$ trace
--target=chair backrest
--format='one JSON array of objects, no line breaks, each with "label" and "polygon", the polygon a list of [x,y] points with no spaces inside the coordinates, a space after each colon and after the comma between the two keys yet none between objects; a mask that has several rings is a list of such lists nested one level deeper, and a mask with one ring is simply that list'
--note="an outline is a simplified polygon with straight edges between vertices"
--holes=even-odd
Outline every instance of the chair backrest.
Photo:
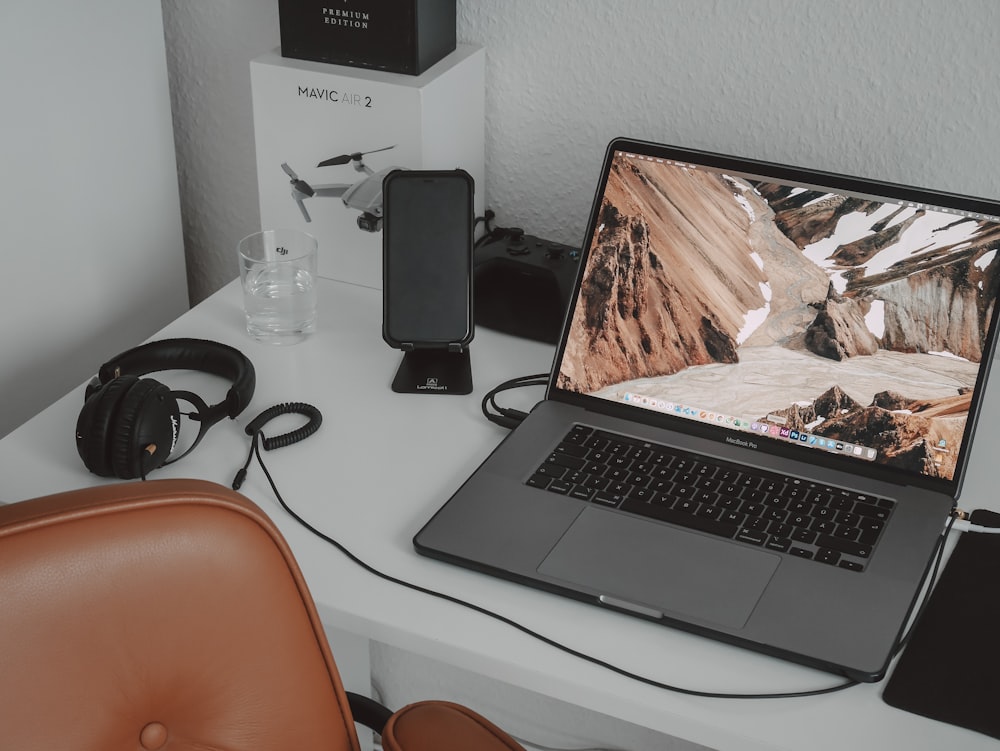
[{"label": "chair backrest", "polygon": [[242,496],[214,483],[190,480],[159,480],[140,483],[122,483],[64,493],[0,507],[0,747],[14,749],[141,749],[358,750],[358,743],[346,697],[313,603],[286,543],[264,512]]}]

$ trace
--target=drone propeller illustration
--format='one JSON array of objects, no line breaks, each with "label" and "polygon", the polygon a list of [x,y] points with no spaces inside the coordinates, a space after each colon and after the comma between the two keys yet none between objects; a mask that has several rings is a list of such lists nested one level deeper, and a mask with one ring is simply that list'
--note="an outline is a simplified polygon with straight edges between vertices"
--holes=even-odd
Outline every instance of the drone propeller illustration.
[{"label": "drone propeller illustration", "polygon": [[381,228],[382,214],[382,182],[384,177],[397,167],[389,167],[375,172],[364,163],[363,158],[368,155],[393,149],[394,145],[365,152],[358,152],[343,154],[321,161],[316,167],[338,166],[353,163],[354,170],[365,175],[354,184],[336,184],[312,185],[299,177],[287,163],[282,163],[281,168],[290,179],[291,195],[298,206],[306,222],[312,221],[305,204],[305,198],[326,197],[340,198],[346,207],[360,211],[357,221],[358,227],[364,231],[375,232]]}]

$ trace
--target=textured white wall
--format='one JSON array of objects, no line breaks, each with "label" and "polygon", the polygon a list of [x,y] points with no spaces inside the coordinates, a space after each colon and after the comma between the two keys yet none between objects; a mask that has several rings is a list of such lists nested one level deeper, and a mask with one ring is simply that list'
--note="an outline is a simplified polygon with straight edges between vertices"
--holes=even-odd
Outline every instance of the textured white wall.
[{"label": "textured white wall", "polygon": [[[994,0],[783,0],[459,0],[458,40],[483,45],[487,51],[486,199],[499,221],[562,242],[580,242],[604,145],[615,135],[631,136],[980,195],[1000,196],[1000,149],[996,148],[1000,106],[995,49],[1000,7]],[[170,69],[189,274],[195,302],[235,276],[233,243],[259,224],[250,114],[248,60],[279,44],[276,0],[215,0],[209,4],[163,0]]]},{"label": "textured white wall", "polygon": [[[471,0],[459,0],[458,41],[483,45],[487,52],[486,197],[500,224],[517,226],[554,240],[580,243],[604,146],[613,136],[624,135],[979,195],[1000,197],[1000,96],[996,49],[1000,4],[993,0]],[[259,225],[250,100],[248,60],[278,45],[277,0],[214,0],[210,3],[163,0],[191,296],[197,302],[236,275],[233,244]],[[624,748],[667,747],[628,727],[597,717],[590,727],[568,708],[516,698],[503,686],[482,689],[482,703],[537,712],[521,724],[535,738],[546,728],[580,728],[571,746],[584,737]],[[375,645],[376,676],[393,701],[426,695],[424,688],[445,685],[428,675],[433,667]],[[462,678],[465,699],[473,688]]]},{"label": "textured white wall", "polygon": [[[0,169],[0,256],[2,263],[0,317],[0,437],[94,374],[103,362],[148,337],[185,310],[187,302],[182,237],[159,0],[100,0],[84,3],[73,0],[4,0],[0,5]],[[73,441],[73,424],[52,442]]]},{"label": "textured white wall", "polygon": [[235,246],[239,239],[260,228],[249,74],[249,60],[279,45],[277,0],[213,0],[209,2],[189,2],[185,0],[162,0],[181,205],[191,303],[198,302],[238,275]]}]

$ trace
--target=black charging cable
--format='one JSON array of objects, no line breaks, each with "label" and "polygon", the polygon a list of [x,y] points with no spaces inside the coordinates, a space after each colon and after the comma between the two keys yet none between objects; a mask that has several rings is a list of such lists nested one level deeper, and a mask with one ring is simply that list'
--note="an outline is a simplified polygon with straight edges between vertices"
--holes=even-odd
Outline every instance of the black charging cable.
[{"label": "black charging cable", "polygon": [[[310,436],[317,431],[322,423],[322,414],[317,408],[309,404],[300,402],[290,402],[274,406],[264,411],[248,424],[244,431],[252,438],[250,450],[245,464],[237,473],[232,484],[233,490],[239,490],[245,480],[249,466],[255,454],[266,475],[267,471],[260,458],[258,443],[267,451],[292,445]],[[292,431],[273,437],[266,437],[263,433],[264,425],[279,416],[287,414],[298,414],[307,418],[306,424]]]},{"label": "black charging cable", "polygon": [[524,229],[517,227],[503,227],[493,226],[493,221],[495,218],[495,213],[491,210],[487,209],[484,216],[475,218],[474,223],[474,227],[482,223],[484,227],[484,234],[474,243],[473,248],[476,249],[488,243],[506,238],[520,238],[525,234]]},{"label": "black charging cable", "polygon": [[[309,404],[295,402],[277,405],[265,411],[247,425],[245,432],[253,438],[247,461],[234,480],[233,489],[237,491],[245,480],[250,462],[256,458],[280,506],[297,522],[314,535],[333,546],[355,564],[376,577],[420,593],[459,605],[494,619],[565,653],[646,685],[680,694],[705,698],[730,699],[778,699],[817,696],[836,692],[858,685],[858,681],[851,679],[826,687],[801,691],[762,693],[732,693],[696,690],[665,683],[630,671],[559,642],[497,612],[454,596],[416,584],[383,572],[358,557],[340,542],[316,528],[292,509],[282,497],[260,454],[261,445],[267,450],[292,445],[315,433],[322,423],[322,415],[318,409]],[[908,631],[900,637],[893,651],[895,656],[903,649],[925,608],[938,575],[944,552],[944,544],[954,522],[953,518],[940,537],[931,570],[928,575],[925,595]],[[263,436],[263,426],[271,420],[284,414],[299,414],[307,418],[307,423],[296,430],[271,438]],[[504,412],[526,414],[517,410],[505,410],[497,406],[493,399],[497,393],[521,386],[546,384],[548,373],[512,379],[501,384],[491,391],[483,401],[484,413],[488,402]],[[486,416],[499,424],[498,420],[519,421],[515,415]]]},{"label": "black charging cable", "polygon": [[[661,682],[632,672],[564,644],[497,612],[454,596],[416,584],[383,572],[361,559],[339,541],[316,528],[289,506],[280,493],[261,456],[261,445],[267,450],[291,445],[315,433],[322,421],[321,411],[310,405],[296,402],[277,405],[263,412],[246,427],[246,433],[252,436],[251,448],[245,465],[237,474],[232,487],[237,491],[245,480],[250,462],[256,458],[279,505],[298,523],[317,537],[330,544],[363,570],[383,580],[438,599],[446,601],[485,615],[560,651],[628,678],[660,689],[691,696],[727,699],[771,699],[813,696],[831,693],[857,685],[857,681],[851,680],[827,687],[805,691],[764,693],[730,693],[695,690]],[[277,416],[291,413],[307,416],[307,424],[293,431],[273,438],[263,437],[263,426]],[[538,374],[505,382],[493,390],[497,392],[523,385],[545,384],[549,374]]]},{"label": "black charging cable", "polygon": [[489,421],[508,429],[514,429],[528,414],[522,410],[502,407],[496,403],[496,397],[499,393],[516,388],[539,385],[544,386],[548,383],[549,373],[540,373],[511,379],[500,384],[486,394],[481,403],[481,408],[484,415]]}]

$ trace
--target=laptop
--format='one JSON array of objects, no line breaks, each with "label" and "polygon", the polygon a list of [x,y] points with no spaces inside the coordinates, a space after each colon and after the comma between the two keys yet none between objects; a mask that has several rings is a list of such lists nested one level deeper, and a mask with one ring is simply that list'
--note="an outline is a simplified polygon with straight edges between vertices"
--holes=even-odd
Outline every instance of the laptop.
[{"label": "laptop", "polygon": [[413,538],[417,552],[452,563],[863,681],[882,679],[915,602],[961,485],[996,340],[1000,203],[629,139],[616,139],[608,146],[581,253],[576,282],[544,398]]}]

